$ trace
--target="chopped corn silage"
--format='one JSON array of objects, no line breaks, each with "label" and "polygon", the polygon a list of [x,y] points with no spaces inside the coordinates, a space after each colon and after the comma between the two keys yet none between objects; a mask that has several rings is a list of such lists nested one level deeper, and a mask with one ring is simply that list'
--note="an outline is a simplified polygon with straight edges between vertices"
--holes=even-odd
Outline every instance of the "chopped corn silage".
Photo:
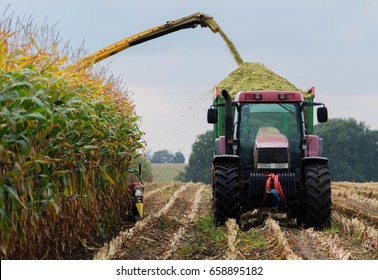
[{"label": "chopped corn silage", "polygon": [[302,91],[295,86],[286,79],[280,76],[260,63],[242,62],[236,70],[232,71],[227,77],[220,82],[218,86],[221,90],[225,89],[233,96],[240,91],[248,91],[271,90],[277,90],[298,91]]}]

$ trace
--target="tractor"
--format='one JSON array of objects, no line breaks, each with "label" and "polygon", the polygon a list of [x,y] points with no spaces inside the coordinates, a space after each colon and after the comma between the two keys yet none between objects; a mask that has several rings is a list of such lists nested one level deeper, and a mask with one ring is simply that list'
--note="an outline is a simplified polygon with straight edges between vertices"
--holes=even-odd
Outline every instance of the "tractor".
[{"label": "tractor", "polygon": [[232,97],[226,90],[218,91],[213,103],[207,113],[207,122],[214,125],[214,157],[212,163],[213,214],[215,223],[222,226],[228,219],[234,218],[239,224],[243,213],[261,208],[271,208],[278,212],[286,213],[290,219],[296,219],[298,225],[320,228],[326,227],[330,224],[331,212],[331,183],[327,157],[323,157],[323,140],[318,136],[311,134],[313,129],[313,107],[317,106],[317,119],[319,123],[327,121],[328,117],[327,109],[323,103],[313,102],[314,92],[313,87],[310,91],[310,99],[304,97],[303,93],[298,91],[242,91]]}]

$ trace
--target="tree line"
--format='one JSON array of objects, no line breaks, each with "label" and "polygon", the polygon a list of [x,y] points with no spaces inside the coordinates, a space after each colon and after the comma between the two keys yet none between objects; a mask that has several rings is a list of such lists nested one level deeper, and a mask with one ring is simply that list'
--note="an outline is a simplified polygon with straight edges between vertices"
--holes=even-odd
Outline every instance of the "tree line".
[{"label": "tree line", "polygon": [[[378,182],[378,131],[369,129],[363,122],[358,122],[354,119],[351,118],[347,119],[330,119],[327,123],[317,124],[315,127],[315,134],[320,136],[324,140],[323,150],[324,156],[329,159],[329,165],[332,181],[368,182],[373,181]],[[211,130],[198,136],[195,142],[192,146],[192,151],[190,155],[188,164],[184,172],[179,175],[177,179],[183,181],[187,181],[211,183],[211,166],[214,152],[213,145],[213,134]]]},{"label": "tree line", "polygon": [[328,157],[332,180],[337,181],[368,182],[373,181],[378,182],[378,131],[369,129],[363,122],[358,122],[354,119],[350,118],[348,119],[331,119],[326,123],[320,124],[315,126],[315,132],[324,139],[324,155]]},{"label": "tree line", "polygon": [[183,163],[185,162],[185,158],[183,154],[180,152],[172,153],[165,149],[163,150],[162,150],[154,152],[150,159],[151,163]]}]

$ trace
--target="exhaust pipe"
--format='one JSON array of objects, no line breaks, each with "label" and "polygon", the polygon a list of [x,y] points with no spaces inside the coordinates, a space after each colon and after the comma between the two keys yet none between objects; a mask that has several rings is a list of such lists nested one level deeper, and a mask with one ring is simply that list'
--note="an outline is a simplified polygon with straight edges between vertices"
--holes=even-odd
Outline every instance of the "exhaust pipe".
[{"label": "exhaust pipe", "polygon": [[226,148],[225,150],[226,154],[233,154],[233,129],[232,108],[232,102],[230,94],[225,90],[222,90],[222,95],[225,101],[225,132]]}]

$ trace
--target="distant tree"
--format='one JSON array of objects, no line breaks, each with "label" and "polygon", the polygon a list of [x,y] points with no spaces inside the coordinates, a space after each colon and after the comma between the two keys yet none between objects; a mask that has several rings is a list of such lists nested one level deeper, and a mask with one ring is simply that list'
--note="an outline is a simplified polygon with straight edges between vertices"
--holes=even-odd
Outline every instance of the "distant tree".
[{"label": "distant tree", "polygon": [[151,163],[167,163],[171,161],[172,160],[171,158],[173,157],[171,153],[168,152],[168,150],[162,150],[155,152],[152,156]]},{"label": "distant tree", "polygon": [[326,123],[316,125],[315,132],[324,139],[324,155],[329,158],[329,163],[331,174],[331,178],[336,181],[353,181],[357,182],[374,181],[378,181],[378,131],[372,131],[368,129],[364,123],[358,123],[355,119],[334,119],[330,120]]},{"label": "distant tree", "polygon": [[205,133],[198,136],[195,142],[192,146],[192,151],[189,160],[188,164],[183,172],[181,172],[177,179],[181,181],[187,181],[198,182],[211,183],[211,169],[214,150],[213,145],[213,131],[209,131]]},{"label": "distant tree", "polygon": [[185,161],[185,156],[180,152],[176,152],[174,156],[174,162],[177,163],[184,163]]},{"label": "distant tree", "polygon": [[152,163],[183,163],[185,162],[185,158],[183,154],[181,152],[177,152],[174,154],[170,153],[169,151],[165,149],[166,150],[161,150],[156,152],[152,155],[151,162]]},{"label": "distant tree", "polygon": [[146,158],[150,161],[151,161],[153,154],[151,150],[150,149],[146,149],[145,153],[144,153]]}]

